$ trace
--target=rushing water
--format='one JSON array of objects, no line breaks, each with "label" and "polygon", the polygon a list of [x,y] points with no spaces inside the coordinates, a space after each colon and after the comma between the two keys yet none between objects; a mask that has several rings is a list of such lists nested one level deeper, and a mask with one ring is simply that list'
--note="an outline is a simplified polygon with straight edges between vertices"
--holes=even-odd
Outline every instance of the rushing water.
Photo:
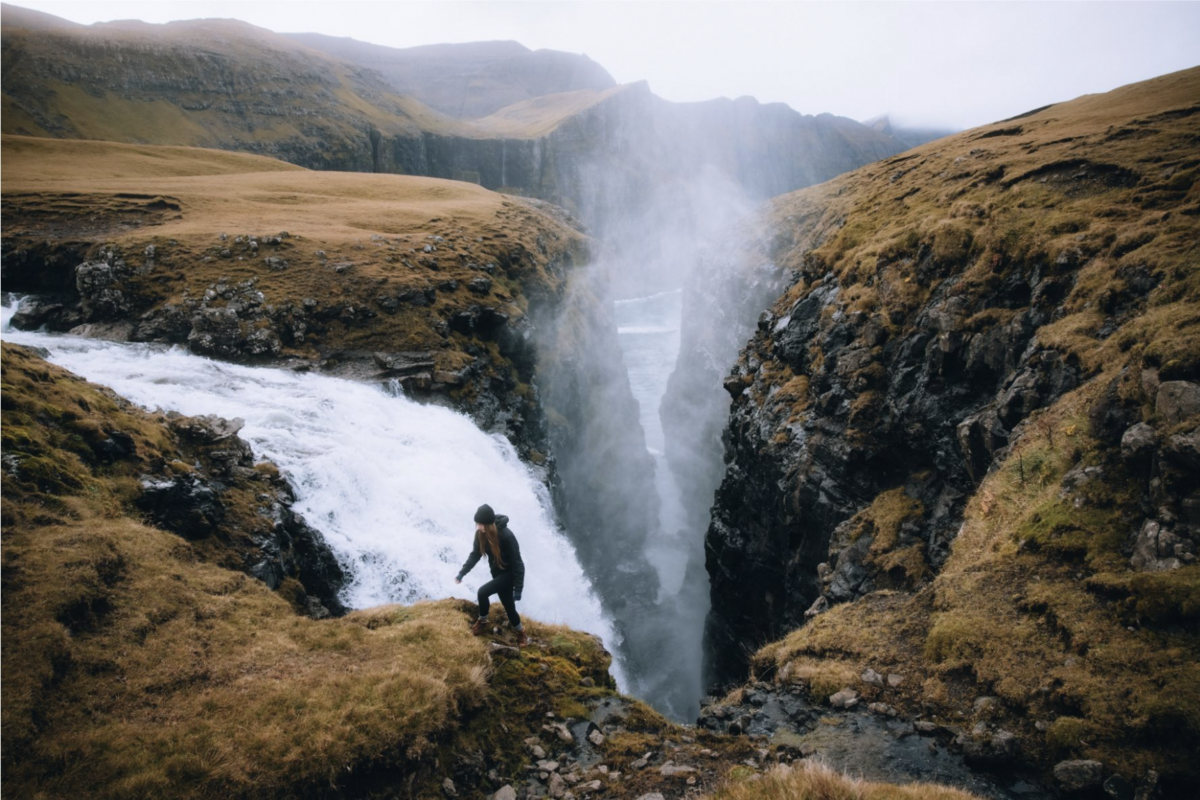
[{"label": "rushing water", "polygon": [[342,601],[354,608],[451,596],[473,599],[475,589],[490,578],[484,561],[458,586],[453,580],[472,545],[475,507],[485,502],[512,519],[510,525],[520,542],[527,575],[520,610],[543,622],[560,623],[601,635],[611,646],[613,634],[570,545],[555,522],[549,494],[503,437],[482,432],[465,416],[443,408],[419,404],[385,388],[313,374],[216,362],[179,349],[10,330],[9,320],[16,308],[3,308],[3,339],[50,350],[49,361],[113,390],[144,407],[246,420],[240,435],[249,442],[257,458],[275,461],[295,488],[295,510],[322,533],[350,576]]}]

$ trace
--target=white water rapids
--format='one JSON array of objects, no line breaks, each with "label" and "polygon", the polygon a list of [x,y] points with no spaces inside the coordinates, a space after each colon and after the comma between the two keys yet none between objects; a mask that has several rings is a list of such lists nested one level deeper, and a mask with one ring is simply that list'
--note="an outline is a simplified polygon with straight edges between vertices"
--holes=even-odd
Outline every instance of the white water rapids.
[{"label": "white water rapids", "polygon": [[[375,386],[313,374],[221,363],[173,348],[10,330],[9,320],[16,308],[3,308],[3,339],[50,350],[49,360],[93,382],[108,386],[144,408],[245,419],[240,435],[249,442],[257,458],[274,461],[290,481],[297,495],[295,510],[322,533],[350,577],[341,599],[352,608],[451,596],[473,599],[477,588],[491,578],[484,560],[457,586],[453,580],[472,546],[474,510],[484,502],[510,517],[526,566],[526,584],[518,610],[540,621],[563,624],[598,634],[615,654],[614,634],[569,543],[555,522],[549,493],[518,457],[506,438],[481,432],[468,417],[447,409],[418,403]],[[503,612],[493,598],[492,619],[503,619]],[[618,663],[612,673],[624,684]]]}]

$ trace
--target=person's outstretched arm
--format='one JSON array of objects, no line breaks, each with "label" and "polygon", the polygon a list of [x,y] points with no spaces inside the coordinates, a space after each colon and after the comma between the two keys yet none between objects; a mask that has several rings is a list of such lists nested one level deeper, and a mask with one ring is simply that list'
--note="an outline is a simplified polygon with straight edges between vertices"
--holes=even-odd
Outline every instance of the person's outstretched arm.
[{"label": "person's outstretched arm", "polygon": [[471,571],[481,558],[478,545],[473,545],[471,552],[462,567],[456,578],[456,583],[461,581],[464,576]]}]

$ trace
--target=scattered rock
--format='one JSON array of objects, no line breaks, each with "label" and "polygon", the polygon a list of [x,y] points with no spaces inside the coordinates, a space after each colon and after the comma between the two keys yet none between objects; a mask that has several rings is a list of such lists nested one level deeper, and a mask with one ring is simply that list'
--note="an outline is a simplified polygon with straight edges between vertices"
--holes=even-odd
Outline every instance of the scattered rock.
[{"label": "scattered rock", "polygon": [[881,688],[884,686],[884,677],[869,667],[860,676],[861,680],[869,685]]},{"label": "scattered rock", "polygon": [[641,795],[635,800],[665,800],[664,796],[660,793],[656,792]]},{"label": "scattered rock", "polygon": [[894,688],[899,687],[904,681],[903,675],[893,673],[889,673],[887,677],[888,686]]},{"label": "scattered rock", "polygon": [[598,729],[590,731],[587,736],[587,740],[593,745],[598,747],[598,746],[602,745],[605,740],[604,736]]},{"label": "scattered rock", "polygon": [[1103,775],[1103,767],[1101,762],[1093,760],[1069,760],[1057,763],[1053,769],[1054,777],[1058,780],[1064,791],[1073,792],[1100,786]]},{"label": "scattered rock", "polygon": [[858,703],[859,697],[858,693],[851,689],[846,688],[829,697],[830,704],[835,708],[844,708],[846,709],[854,707]]},{"label": "scattered rock", "polygon": [[274,271],[284,271],[288,266],[288,262],[284,259],[272,256],[269,256],[264,259],[265,266]]},{"label": "scattered rock", "polygon": [[669,777],[688,774],[695,772],[696,768],[686,765],[677,765],[670,761],[668,761],[659,768],[659,773],[665,777]]},{"label": "scattered rock", "polygon": [[442,789],[444,794],[449,797],[457,797],[458,793],[455,784],[451,778],[447,777],[442,781]]},{"label": "scattered rock", "polygon": [[515,789],[509,784],[506,785],[493,794],[491,796],[491,800],[517,800],[517,795]]},{"label": "scattered rock", "polygon": [[[581,680],[580,685],[586,687],[590,688],[595,686],[595,682],[594,679],[590,677],[585,677]],[[435,376],[436,379],[436,373]]]}]

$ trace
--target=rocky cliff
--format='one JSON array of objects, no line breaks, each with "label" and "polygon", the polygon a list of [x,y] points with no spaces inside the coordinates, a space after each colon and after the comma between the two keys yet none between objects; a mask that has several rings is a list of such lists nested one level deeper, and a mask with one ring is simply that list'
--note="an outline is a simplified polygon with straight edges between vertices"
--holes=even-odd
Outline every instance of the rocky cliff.
[{"label": "rocky cliff", "polygon": [[[713,597],[707,632],[711,672],[719,681],[745,674],[744,650],[797,630],[758,656],[757,668],[779,680],[874,692],[930,713],[979,723],[957,742],[981,764],[1074,757],[1097,761],[1096,776],[1135,780],[1151,765],[1179,792],[1195,768],[1183,753],[1196,747],[1197,608],[1200,482],[1194,448],[1200,389],[1196,286],[1200,69],[1049,107],[941,140],[773,202],[765,210],[763,253],[789,284],[763,315],[724,384],[733,402],[725,434],[727,464],[705,543]],[[900,673],[902,685],[867,680]]]}]

